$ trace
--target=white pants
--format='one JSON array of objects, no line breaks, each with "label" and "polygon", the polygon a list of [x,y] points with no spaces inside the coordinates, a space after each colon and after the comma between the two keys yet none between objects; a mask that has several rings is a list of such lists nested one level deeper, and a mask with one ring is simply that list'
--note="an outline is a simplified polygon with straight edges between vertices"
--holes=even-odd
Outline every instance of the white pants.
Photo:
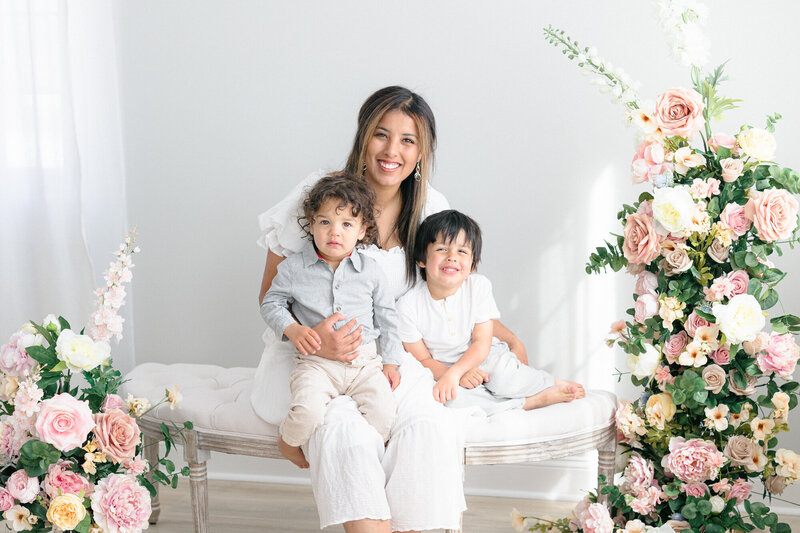
[{"label": "white pants", "polygon": [[509,349],[507,344],[494,338],[489,354],[479,367],[489,375],[489,380],[480,386],[470,389],[458,387],[455,398],[446,403],[447,407],[461,408],[466,407],[480,407],[488,416],[505,410],[523,407],[526,398],[554,385],[554,379],[548,372],[531,367],[521,363]]},{"label": "white pants", "polygon": [[[431,373],[407,353],[400,367],[401,383],[394,392],[397,405],[397,416],[386,448],[377,432],[364,420],[351,397],[341,396],[331,400],[323,425],[313,433],[304,452],[310,464],[311,480],[322,528],[358,519],[391,519],[393,531],[460,528],[460,515],[466,508],[463,492],[461,458],[465,420],[469,410],[448,409],[433,400],[432,389],[434,382]],[[270,423],[278,424],[287,413],[290,399],[288,380],[294,363],[294,345],[277,341],[268,331],[264,336],[266,345],[254,382],[252,401],[256,413]]]}]

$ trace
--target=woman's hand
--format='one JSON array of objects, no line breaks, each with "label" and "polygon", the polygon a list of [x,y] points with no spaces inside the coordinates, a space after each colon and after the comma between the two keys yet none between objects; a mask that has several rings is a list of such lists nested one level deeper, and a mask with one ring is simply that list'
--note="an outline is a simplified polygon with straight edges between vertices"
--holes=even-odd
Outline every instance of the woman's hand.
[{"label": "woman's hand", "polygon": [[528,358],[526,349],[522,341],[498,320],[493,320],[493,336],[504,342],[509,346],[509,350],[513,353],[521,363],[527,365],[528,363]]},{"label": "woman's hand", "polygon": [[400,383],[401,378],[401,374],[397,371],[397,365],[387,364],[383,366],[383,372],[389,382],[392,391],[394,391]]},{"label": "woman's hand", "polygon": [[460,378],[459,385],[467,389],[472,389],[479,386],[483,383],[489,381],[489,374],[479,368],[475,368],[468,371]]},{"label": "woman's hand", "polygon": [[435,401],[445,404],[444,403],[455,398],[459,379],[454,373],[448,372],[437,381],[433,389],[433,394]]},{"label": "woman's hand", "polygon": [[353,329],[357,324],[356,318],[351,320],[337,330],[333,330],[333,325],[338,321],[346,319],[341,313],[334,313],[312,328],[319,336],[321,346],[315,355],[328,359],[344,362],[353,361],[359,354],[358,349],[362,342],[362,326]]}]

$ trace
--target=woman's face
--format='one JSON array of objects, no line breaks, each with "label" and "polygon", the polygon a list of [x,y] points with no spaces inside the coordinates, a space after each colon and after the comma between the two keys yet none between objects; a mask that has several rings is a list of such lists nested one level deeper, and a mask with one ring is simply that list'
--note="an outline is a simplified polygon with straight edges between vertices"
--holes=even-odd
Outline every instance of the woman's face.
[{"label": "woman's face", "polygon": [[408,115],[398,110],[393,110],[384,114],[367,146],[365,161],[366,166],[365,177],[374,188],[384,188],[399,187],[401,182],[413,172],[417,163],[420,159],[420,140],[415,121]]}]

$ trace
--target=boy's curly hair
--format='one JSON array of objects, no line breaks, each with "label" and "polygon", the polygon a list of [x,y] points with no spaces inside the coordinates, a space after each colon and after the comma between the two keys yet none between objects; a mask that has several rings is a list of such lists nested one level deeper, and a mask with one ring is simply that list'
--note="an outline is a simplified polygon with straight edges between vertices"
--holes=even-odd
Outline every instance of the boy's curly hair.
[{"label": "boy's curly hair", "polygon": [[365,235],[359,242],[367,245],[377,243],[377,226],[375,216],[375,193],[363,178],[346,172],[338,172],[322,178],[309,190],[303,203],[303,214],[298,218],[298,222],[310,240],[314,239],[309,230],[314,216],[325,202],[330,199],[339,200],[339,209],[350,207],[353,217],[360,217],[366,230]]}]

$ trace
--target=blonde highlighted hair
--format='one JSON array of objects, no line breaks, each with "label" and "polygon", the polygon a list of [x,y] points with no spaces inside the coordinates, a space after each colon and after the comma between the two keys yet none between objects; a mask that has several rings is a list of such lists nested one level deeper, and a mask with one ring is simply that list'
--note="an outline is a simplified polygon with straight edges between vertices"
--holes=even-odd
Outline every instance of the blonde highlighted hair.
[{"label": "blonde highlighted hair", "polygon": [[434,154],[436,143],[436,133],[435,118],[428,104],[422,97],[406,88],[398,86],[390,86],[377,91],[364,102],[358,114],[358,125],[352,149],[347,161],[344,171],[351,174],[362,175],[368,145],[380,121],[387,112],[397,110],[403,112],[414,120],[419,134],[420,158],[420,181],[415,180],[414,171],[402,181],[400,188],[403,204],[395,228],[398,233],[398,237],[406,251],[406,273],[409,284],[414,283],[417,274],[413,256],[414,243],[425,205],[428,184],[434,162]]}]

